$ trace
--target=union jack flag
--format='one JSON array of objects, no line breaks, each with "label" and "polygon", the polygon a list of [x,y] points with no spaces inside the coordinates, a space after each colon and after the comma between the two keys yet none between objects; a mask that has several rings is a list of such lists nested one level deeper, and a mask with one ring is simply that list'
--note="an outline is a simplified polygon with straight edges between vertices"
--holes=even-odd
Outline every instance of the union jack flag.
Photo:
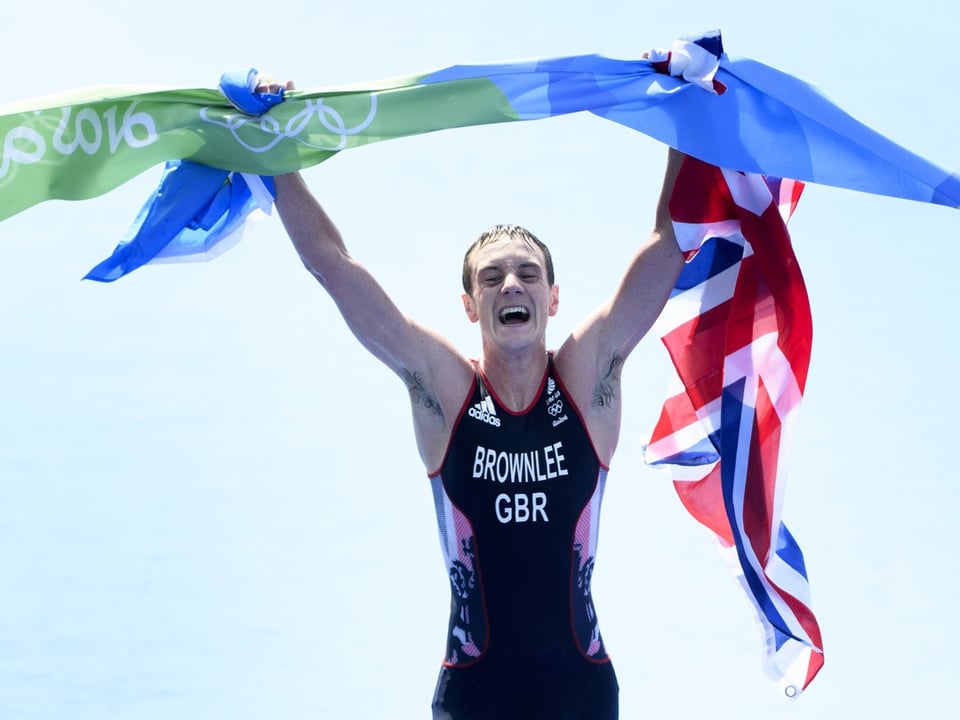
[{"label": "union jack flag", "polygon": [[644,454],[648,464],[669,467],[679,497],[692,516],[716,534],[733,571],[755,607],[766,640],[765,669],[791,698],[807,687],[823,664],[821,633],[810,606],[809,588],[802,553],[781,519],[786,456],[804,390],[811,351],[812,323],[805,285],[785,227],[803,188],[802,183],[724,170],[689,157],[684,160],[669,206],[679,244],[689,257],[657,326],[678,374],[679,388],[669,394]]}]

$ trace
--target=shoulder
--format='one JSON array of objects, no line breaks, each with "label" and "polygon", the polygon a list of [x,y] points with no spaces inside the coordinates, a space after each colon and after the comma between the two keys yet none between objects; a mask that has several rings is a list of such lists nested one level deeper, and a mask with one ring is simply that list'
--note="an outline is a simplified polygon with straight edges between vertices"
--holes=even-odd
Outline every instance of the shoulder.
[{"label": "shoulder", "polygon": [[448,352],[440,352],[420,365],[402,367],[398,372],[406,387],[410,398],[415,436],[421,457],[429,473],[435,471],[441,464],[460,413],[472,390],[476,375],[475,368],[471,361],[451,348]]},{"label": "shoulder", "polygon": [[608,348],[604,352],[596,345],[586,346],[582,343],[568,342],[554,353],[554,366],[560,379],[582,411],[585,412],[594,410],[605,411],[613,408],[619,396],[619,381],[626,356]]},{"label": "shoulder", "polygon": [[621,415],[621,373],[626,357],[609,349],[602,352],[597,344],[578,342],[574,335],[554,353],[554,364],[558,378],[581,414],[601,462],[608,465],[618,441]]}]

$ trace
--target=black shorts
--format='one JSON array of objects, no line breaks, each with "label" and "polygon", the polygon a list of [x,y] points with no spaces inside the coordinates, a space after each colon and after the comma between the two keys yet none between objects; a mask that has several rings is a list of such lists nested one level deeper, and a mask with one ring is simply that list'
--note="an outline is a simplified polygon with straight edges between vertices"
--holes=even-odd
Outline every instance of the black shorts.
[{"label": "black shorts", "polygon": [[596,663],[584,660],[558,667],[534,666],[508,672],[498,670],[499,665],[483,661],[465,668],[445,667],[441,669],[432,705],[434,720],[617,720],[619,689],[612,662]]}]

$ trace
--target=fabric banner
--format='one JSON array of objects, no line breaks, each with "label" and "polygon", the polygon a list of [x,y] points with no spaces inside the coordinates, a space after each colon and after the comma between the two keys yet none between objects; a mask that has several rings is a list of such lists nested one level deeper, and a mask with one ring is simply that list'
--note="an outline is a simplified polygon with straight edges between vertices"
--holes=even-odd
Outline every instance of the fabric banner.
[{"label": "fabric banner", "polygon": [[215,89],[161,89],[142,87],[104,87],[77,91],[0,107],[0,221],[49,199],[86,199],[105,193],[149,168],[173,160],[187,160],[225,170],[269,176],[312,166],[345,149],[384,140],[456,127],[534,119],[586,111],[632,128],[717,166],[778,177],[791,178],[955,207],[960,205],[960,178],[889,141],[848,115],[808,84],[755,61],[722,55],[714,78],[727,90],[720,95],[705,91],[701,85],[665,73],[654,59],[620,60],[593,55],[475,66],[455,66],[434,72],[353,86],[291,92],[285,101],[258,118],[241,114]]},{"label": "fabric banner", "polygon": [[681,248],[693,255],[684,268],[657,326],[675,367],[680,387],[668,396],[644,453],[647,463],[669,469],[680,499],[693,517],[716,534],[729,564],[753,605],[766,639],[765,668],[789,697],[796,697],[812,680],[823,665],[823,647],[819,627],[813,613],[803,554],[781,519],[788,451],[806,382],[812,346],[812,321],[806,288],[784,224],[798,202],[802,184],[723,170],[687,157],[682,166],[669,207]]}]

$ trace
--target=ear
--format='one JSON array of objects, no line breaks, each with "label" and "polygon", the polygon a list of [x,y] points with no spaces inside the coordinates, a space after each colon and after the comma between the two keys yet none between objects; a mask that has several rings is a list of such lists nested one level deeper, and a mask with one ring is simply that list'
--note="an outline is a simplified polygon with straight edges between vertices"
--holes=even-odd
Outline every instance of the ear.
[{"label": "ear", "polygon": [[550,297],[548,307],[548,316],[552,317],[557,314],[559,301],[559,285],[553,285],[550,291]]},{"label": "ear", "polygon": [[464,293],[461,297],[467,317],[473,323],[478,322],[479,318],[473,298],[470,294]]}]

